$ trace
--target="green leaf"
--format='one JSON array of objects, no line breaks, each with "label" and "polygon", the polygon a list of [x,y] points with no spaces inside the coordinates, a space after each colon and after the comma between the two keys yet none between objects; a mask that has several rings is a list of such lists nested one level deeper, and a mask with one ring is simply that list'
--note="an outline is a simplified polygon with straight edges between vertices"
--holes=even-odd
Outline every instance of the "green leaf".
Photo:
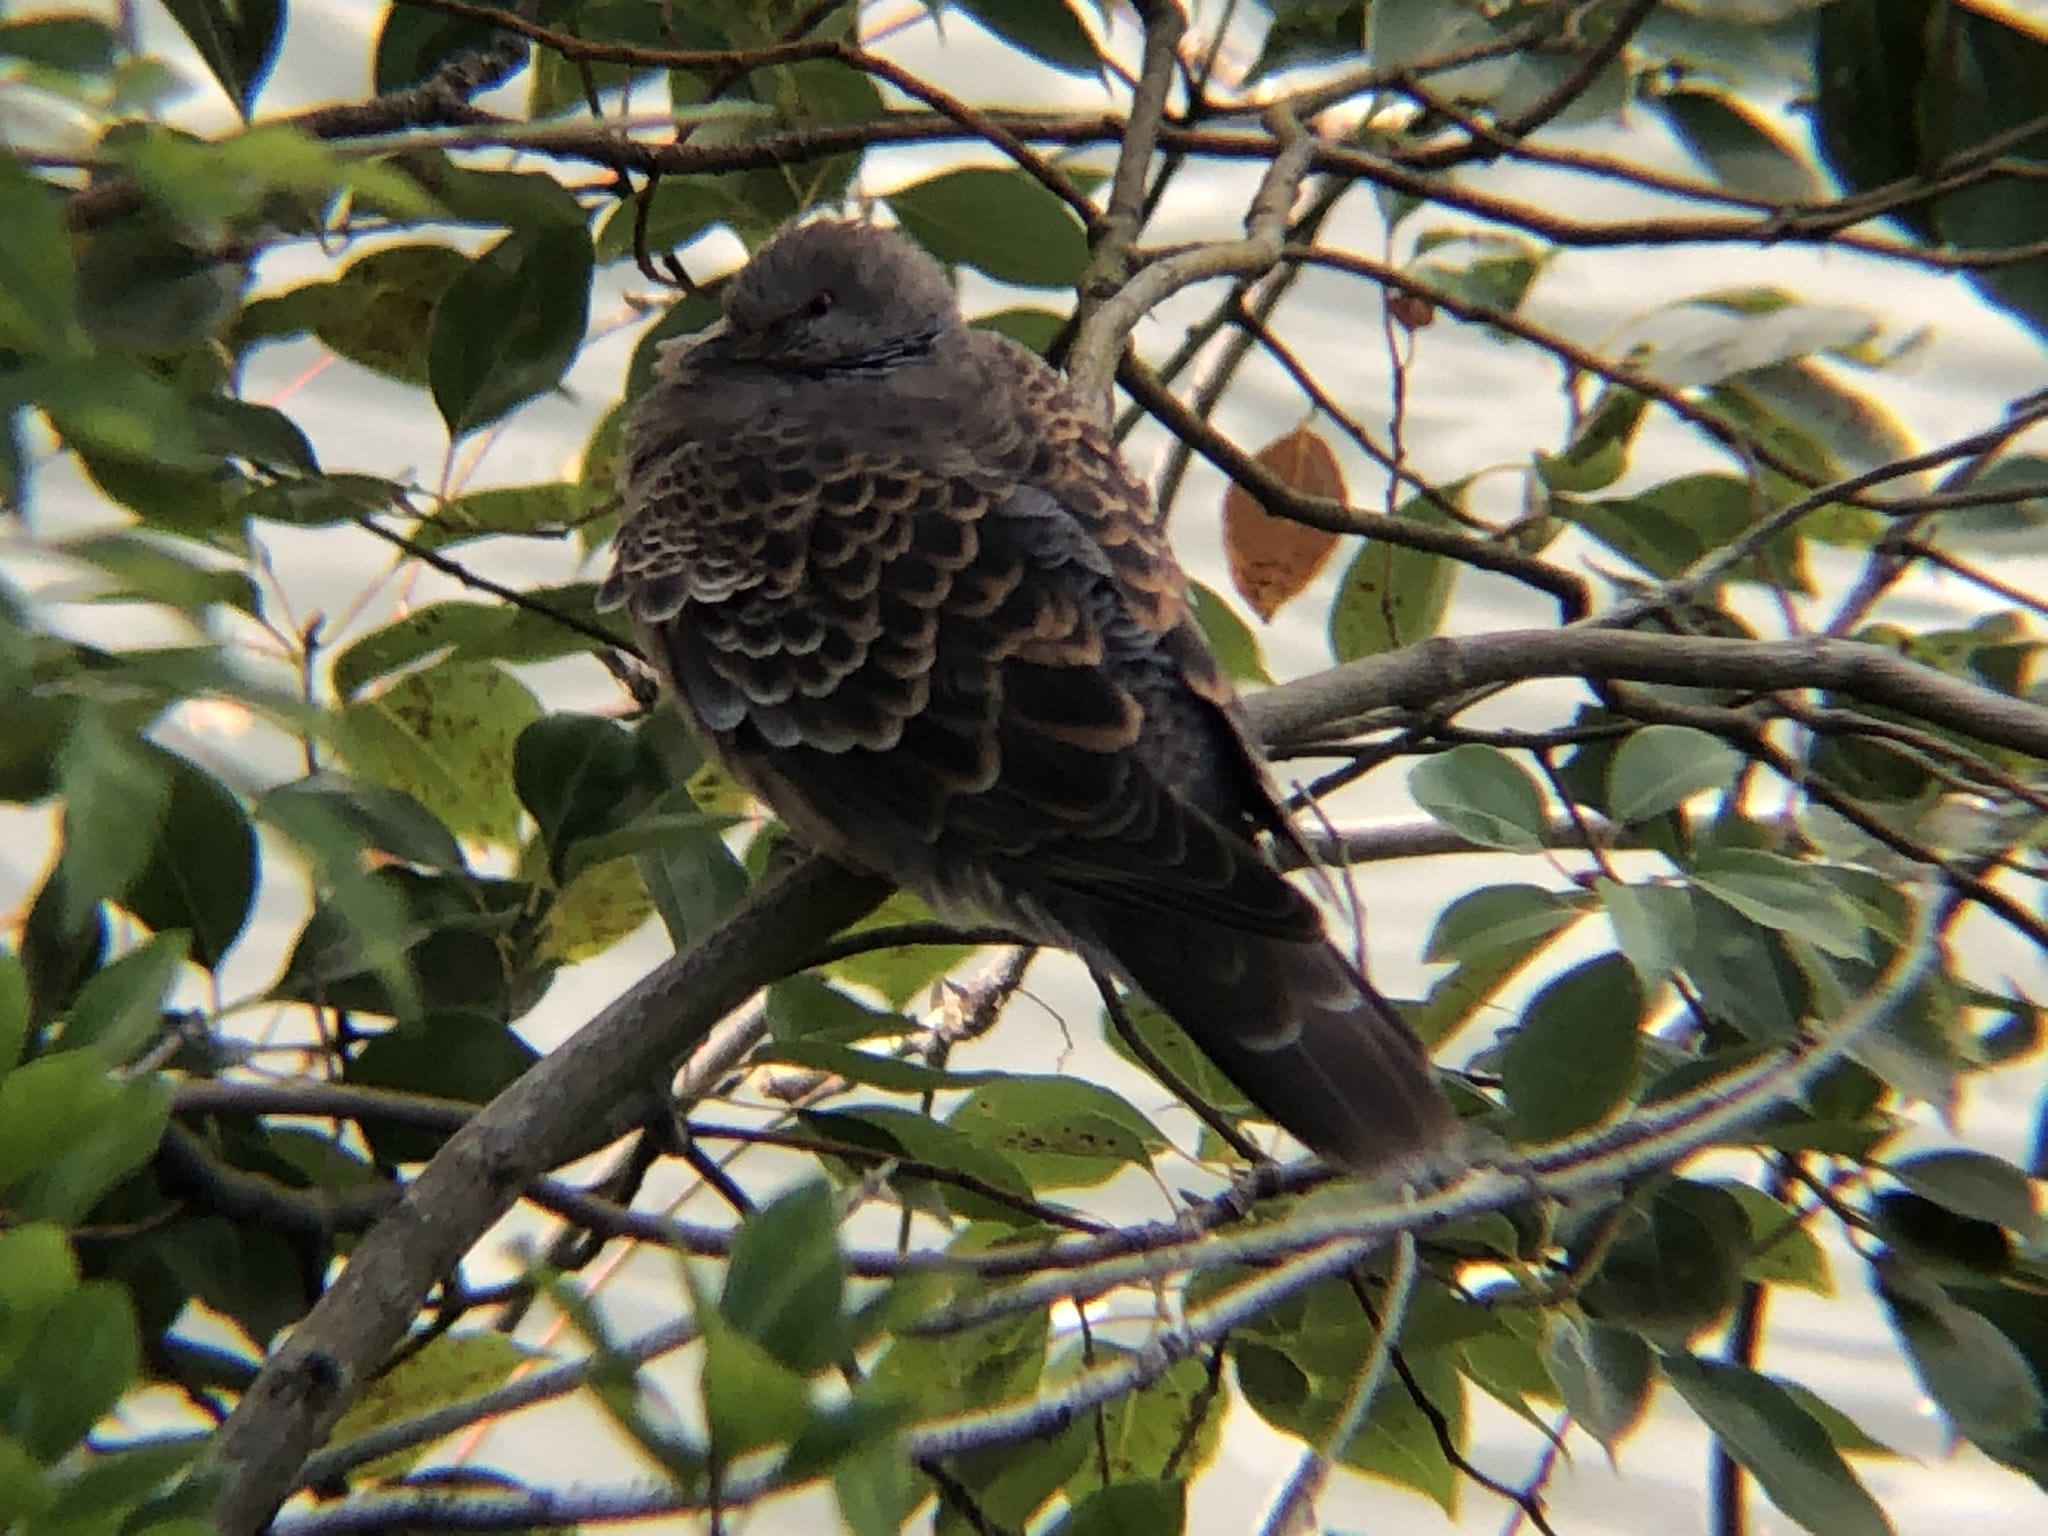
[{"label": "green leaf", "polygon": [[[473,1397],[502,1385],[531,1352],[496,1331],[444,1334],[364,1384],[327,1439],[330,1445],[344,1445],[373,1431]],[[351,1475],[385,1482],[407,1475],[433,1448],[431,1442],[363,1465]]]},{"label": "green leaf", "polygon": [[727,1322],[791,1371],[807,1375],[839,1360],[849,1344],[841,1316],[846,1272],[836,1239],[837,1216],[831,1191],[819,1180],[799,1184],[747,1217],[735,1239],[718,1308]]},{"label": "green leaf", "polygon": [[[1313,1375],[1288,1356],[1261,1343],[1239,1342],[1233,1350],[1239,1381],[1248,1402],[1260,1416],[1286,1432],[1322,1444],[1349,1391],[1370,1336],[1361,1329],[1350,1348],[1321,1357]],[[1436,1428],[1415,1405],[1409,1393],[1395,1383],[1376,1399],[1368,1423],[1339,1455],[1346,1466],[1420,1491],[1449,1513],[1455,1509],[1459,1475],[1443,1455]],[[1466,1410],[1464,1382],[1447,1352],[1408,1356],[1409,1371],[1442,1418],[1444,1428],[1454,1446],[1465,1440]]]},{"label": "green leaf", "polygon": [[[1328,636],[1333,655],[1340,663],[1376,655],[1434,636],[1440,630],[1462,566],[1442,555],[1368,538],[1347,567],[1329,613]],[[1421,517],[1411,509],[1404,509],[1403,515]]]},{"label": "green leaf", "polygon": [[1071,1077],[1017,1075],[998,1078],[975,1089],[947,1118],[947,1125],[1003,1152],[1035,1188],[1093,1186],[1103,1183],[1129,1165],[1147,1166],[1153,1153],[1165,1147],[1164,1137],[1135,1109],[1112,1091]]},{"label": "green leaf", "polygon": [[1031,287],[1068,287],[1077,282],[1088,262],[1086,233],[1071,209],[1054,194],[1022,172],[969,168],[946,172],[890,194],[888,202],[907,231],[942,262],[970,265],[1000,281]]},{"label": "green leaf", "polygon": [[[800,1119],[816,1135],[939,1168],[959,1172],[1020,1200],[1029,1200],[1032,1188],[1018,1168],[1002,1152],[920,1112],[876,1105],[844,1110],[801,1112]],[[942,1184],[914,1174],[899,1174],[893,1181],[911,1202],[948,1210],[970,1219],[1015,1225],[1030,1219],[1014,1206],[951,1183]],[[857,1164],[863,1171],[873,1163],[864,1159]]]},{"label": "green leaf", "polygon": [[[1225,1403],[1202,1359],[1181,1360],[1150,1385],[1102,1408],[1100,1442],[1106,1455],[1088,1457],[1065,1490],[1071,1500],[1107,1484],[1113,1485],[1165,1478],[1170,1468],[1180,1475],[1194,1475],[1211,1462],[1221,1442]],[[1097,1340],[1097,1362],[1111,1347]]]},{"label": "green leaf", "polygon": [[1748,1039],[1774,1043],[1789,1038],[1812,1010],[1812,987],[1807,977],[1793,961],[1780,934],[1749,919],[1736,909],[1697,890],[1691,892],[1693,939],[1686,952],[1685,968],[1709,1014],[1730,1024]]},{"label": "green leaf", "polygon": [[1064,0],[952,0],[952,6],[971,15],[984,27],[1013,46],[1067,72],[1098,77],[1103,68],[1091,35]]},{"label": "green leaf", "polygon": [[1769,1498],[1785,1514],[1816,1536],[1893,1536],[1891,1523],[1842,1457],[1823,1427],[1774,1381],[1744,1367],[1676,1353],[1663,1357],[1664,1374],[1734,1459],[1755,1477]]},{"label": "green leaf", "polygon": [[860,1049],[833,1040],[809,1039],[764,1045],[749,1059],[761,1064],[784,1064],[841,1077],[890,1092],[921,1093],[981,1080],[982,1074],[956,1074],[920,1062]]},{"label": "green leaf", "polygon": [[115,66],[119,44],[118,34],[101,19],[86,15],[56,15],[0,23],[0,53],[64,74],[96,76],[110,73]]},{"label": "green leaf", "polygon": [[1701,852],[1687,872],[1693,884],[1758,924],[1804,940],[1827,954],[1855,960],[1868,959],[1869,949],[1866,918],[1817,868],[1757,849],[1717,848]]},{"label": "green leaf", "polygon": [[1520,853],[1541,851],[1546,821],[1543,794],[1535,779],[1508,754],[1488,745],[1467,743],[1421,761],[1409,774],[1409,789],[1419,805],[1436,820],[1470,840],[1485,847]]},{"label": "green leaf", "polygon": [[819,1040],[845,1043],[874,1038],[899,1036],[908,1029],[907,1021],[898,1013],[875,1009],[813,975],[796,975],[773,984],[766,994],[766,1013],[771,1039],[784,1043]]},{"label": "green leaf", "polygon": [[[1673,579],[1707,552],[1720,548],[1755,520],[1760,506],[1753,489],[1735,477],[1703,474],[1673,480],[1634,497],[1584,501],[1567,495],[1554,496],[1551,509],[1615,552],[1658,579]],[[1746,579],[1749,574],[1738,569],[1731,578]]]},{"label": "green leaf", "polygon": [[533,816],[549,852],[549,867],[558,881],[564,878],[568,852],[578,840],[614,829],[643,798],[640,758],[631,734],[614,722],[599,717],[564,713],[543,717],[521,731],[514,748],[513,775],[519,798]]},{"label": "green leaf", "polygon": [[1636,391],[1610,385],[1603,388],[1592,408],[1578,421],[1569,444],[1557,455],[1538,454],[1537,467],[1545,485],[1552,491],[1582,495],[1605,488],[1619,479],[1628,466],[1629,454],[1647,408],[1647,399]]},{"label": "green leaf", "polygon": [[973,317],[972,326],[1001,334],[1043,356],[1047,356],[1071,318],[1049,310],[1029,307],[1013,307]]},{"label": "green leaf", "polygon": [[1696,937],[1691,896],[1683,889],[1661,884],[1625,885],[1602,877],[1593,883],[1614,932],[1621,952],[1633,966],[1645,989],[1656,988],[1682,964]]},{"label": "green leaf", "polygon": [[[902,1007],[925,988],[975,954],[975,946],[941,943],[890,946],[866,951],[833,964],[828,970],[838,979],[874,988],[894,1007]],[[930,907],[909,892],[895,892],[870,917],[850,930],[856,934],[865,929],[934,919]]]},{"label": "green leaf", "polygon": [[1821,201],[1826,195],[1817,176],[1789,141],[1745,103],[1735,97],[1686,86],[1649,98],[1663,113],[1685,147],[1713,174],[1715,181],[1732,193],[1780,205]]},{"label": "green leaf", "polygon": [[803,1380],[747,1335],[723,1326],[706,1326],[700,1391],[712,1450],[715,1457],[732,1458],[763,1446],[792,1441],[812,1419]]},{"label": "green leaf", "polygon": [[[308,319],[318,340],[349,361],[407,383],[426,385],[429,380],[429,345],[438,304],[471,267],[462,253],[446,245],[423,243],[379,248],[355,260],[319,292],[322,296],[308,306]],[[252,317],[261,306],[251,306]]]},{"label": "green leaf", "polygon": [[18,954],[0,948],[0,1081],[4,1079],[19,1061],[26,1044],[31,1024],[26,973]]},{"label": "green leaf", "polygon": [[1631,733],[1619,746],[1609,766],[1608,799],[1610,814],[1625,823],[1643,822],[1672,810],[1699,793],[1731,789],[1742,761],[1741,754],[1718,738],[1693,727],[1651,724]]},{"label": "green leaf", "polygon": [[1954,1302],[1937,1283],[1908,1264],[1888,1257],[1876,1265],[1877,1289],[1922,1384],[1962,1434],[1977,1442],[1996,1445],[2039,1429],[2048,1410],[2041,1385],[2027,1359],[2008,1336],[1978,1312]]},{"label": "green leaf", "polygon": [[35,1222],[0,1230],[0,1353],[11,1353],[16,1331],[32,1325],[34,1319],[76,1289],[80,1280],[78,1264],[65,1232],[53,1223]]},{"label": "green leaf", "polygon": [[1550,941],[1577,921],[1590,904],[1582,893],[1557,893],[1523,883],[1485,887],[1454,900],[1440,916],[1424,954],[1429,961],[1455,960],[1455,968],[1433,985],[1425,1002],[1406,1011],[1408,1020],[1426,1042],[1437,1041],[1465,1023],[1514,976],[1535,960]]},{"label": "green leaf", "polygon": [[459,874],[467,868],[460,846],[444,824],[418,800],[401,791],[327,770],[272,789],[258,804],[257,815],[303,844],[342,848],[355,843],[430,870]]},{"label": "green leaf", "polygon": [[[549,660],[594,649],[592,639],[530,606],[452,600],[425,605],[358,639],[334,657],[331,676],[337,691],[351,700],[375,681],[428,659],[520,663]],[[583,583],[572,587],[528,592],[531,603],[590,619],[594,588]]]},{"label": "green leaf", "polygon": [[149,748],[168,780],[169,794],[163,820],[141,871],[117,894],[118,903],[158,933],[180,928],[190,936],[192,960],[214,970],[245,929],[253,906],[258,872],[258,854],[254,831],[238,797],[219,779],[183,757]]},{"label": "green leaf", "polygon": [[1266,75],[1304,61],[1355,56],[1363,49],[1367,6],[1363,0],[1275,0],[1269,8],[1271,17],[1260,53],[1245,81],[1247,85]]},{"label": "green leaf", "polygon": [[433,396],[452,437],[458,437],[492,423],[523,402],[554,388],[581,346],[586,331],[594,258],[588,231],[583,226],[549,223],[510,233],[475,260],[449,287],[434,310],[427,346],[428,374]]},{"label": "green leaf", "polygon": [[[1478,6],[1440,0],[1374,0],[1365,15],[1365,43],[1375,67],[1386,69],[1419,66],[1482,46],[1498,36],[1494,24]],[[1428,77],[1430,89],[1454,100],[1485,101],[1508,83],[1515,69],[1511,57],[1497,57],[1447,71],[1434,71]]]},{"label": "green leaf", "polygon": [[[479,1104],[488,1102],[526,1071],[539,1057],[534,1049],[498,1021],[451,1012],[404,1022],[371,1039],[347,1065],[342,1077],[348,1084],[386,1088]],[[446,1135],[393,1124],[365,1125],[365,1135],[378,1159],[394,1162],[424,1161],[438,1151]]]},{"label": "green leaf", "polygon": [[1630,1213],[1600,1267],[1580,1291],[1587,1314],[1675,1344],[1719,1323],[1735,1303],[1749,1228],[1742,1210],[1723,1188],[1676,1179],[1655,1194],[1647,1213]]},{"label": "green leaf", "polygon": [[245,116],[272,68],[283,36],[284,0],[163,0],[163,6],[190,40],[218,82]]},{"label": "green leaf", "polygon": [[1639,1072],[1642,1045],[1639,1029],[1646,999],[1635,971],[1620,954],[1607,954],[1576,967],[1549,983],[1532,1001],[1502,1050],[1501,1074],[1519,1142],[1553,1141],[1601,1121],[1627,1100]]},{"label": "green leaf", "polygon": [[590,510],[594,497],[583,483],[571,481],[498,487],[472,492],[447,502],[419,524],[413,537],[422,547],[442,549],[472,538],[496,535],[536,535],[555,536],[577,525]]},{"label": "green leaf", "polygon": [[491,25],[471,18],[438,14],[395,5],[386,14],[378,32],[374,66],[374,90],[381,95],[423,82],[446,60],[461,53],[491,47],[497,35]]},{"label": "green leaf", "polygon": [[1888,1164],[1885,1170],[1912,1191],[1956,1213],[2010,1229],[2026,1241],[2032,1241],[2043,1229],[2032,1182],[2018,1167],[1988,1154],[1965,1150],[1924,1153]]},{"label": "green leaf", "polygon": [[0,344],[29,351],[64,353],[72,350],[80,339],[74,312],[74,265],[54,189],[10,158],[0,162],[0,223],[9,233],[0,246]]},{"label": "green leaf", "polygon": [[1618,1444],[1636,1428],[1647,1409],[1654,1373],[1650,1348],[1638,1334],[1620,1327],[1588,1319],[1560,1310],[1546,1315],[1545,1364],[1565,1406],[1577,1424],[1593,1436],[1611,1456]]},{"label": "green leaf", "polygon": [[1124,1481],[1101,1487],[1080,1497],[1052,1530],[1051,1536],[1130,1536],[1134,1532],[1179,1532],[1186,1528],[1186,1485],[1181,1479],[1169,1481]]},{"label": "green leaf", "polygon": [[1202,583],[1191,581],[1189,591],[1194,615],[1211,649],[1227,675],[1236,684],[1272,684],[1273,680],[1266,667],[1257,637],[1222,596]]},{"label": "green leaf", "polygon": [[402,678],[386,691],[347,706],[341,713],[345,754],[359,775],[412,796],[458,835],[510,846],[518,841],[521,810],[512,788],[515,744],[521,732],[542,713],[538,702],[527,687],[493,664],[470,662],[446,662]]},{"label": "green leaf", "polygon": [[579,861],[576,872],[548,906],[540,949],[543,958],[565,964],[595,958],[637,931],[655,912],[637,863],[628,856],[597,862]]},{"label": "green leaf", "polygon": [[1825,1250],[1793,1210],[1761,1190],[1731,1181],[1717,1181],[1714,1187],[1724,1190],[1742,1207],[1751,1237],[1749,1256],[1743,1266],[1743,1278],[1764,1284],[1787,1286],[1830,1297],[1836,1291]]},{"label": "green leaf", "polygon": [[122,1067],[160,1031],[163,1001],[188,957],[188,935],[182,932],[156,934],[149,942],[103,968],[87,982],[71,1006],[60,1044],[66,1050],[92,1049],[108,1067]]},{"label": "green leaf", "polygon": [[114,898],[140,880],[149,866],[172,790],[160,754],[153,753],[99,708],[82,710],[60,753],[57,778],[64,801],[64,890],[68,923],[77,924],[102,899]]},{"label": "green leaf", "polygon": [[10,1372],[9,1431],[32,1454],[47,1462],[71,1450],[114,1405],[136,1377],[141,1358],[134,1315],[126,1293],[111,1281],[90,1279],[42,1310],[35,1330],[27,1336]]}]

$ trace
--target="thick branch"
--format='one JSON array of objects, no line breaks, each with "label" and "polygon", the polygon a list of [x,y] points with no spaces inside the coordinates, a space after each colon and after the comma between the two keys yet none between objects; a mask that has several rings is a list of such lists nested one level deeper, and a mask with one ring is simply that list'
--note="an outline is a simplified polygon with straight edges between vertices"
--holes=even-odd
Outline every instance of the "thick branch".
[{"label": "thick branch", "polygon": [[1958,679],[1872,644],[1827,638],[1757,641],[1614,631],[1582,626],[1554,631],[1515,631],[1431,640],[1381,656],[1363,659],[1248,698],[1254,726],[1274,746],[1310,738],[1338,723],[1390,706],[1422,707],[1472,688],[1556,677],[1661,683],[1762,692],[1781,689],[1828,689],[2048,761],[2048,708]]},{"label": "thick branch", "polygon": [[656,1079],[668,1074],[713,1025],[761,986],[796,967],[823,938],[873,909],[888,892],[882,881],[812,857],[760,890],[702,943],[653,971],[476,1115],[430,1162],[391,1214],[363,1238],[334,1285],[268,1361],[222,1431],[217,1453],[229,1479],[215,1516],[217,1528],[230,1536],[260,1531],[296,1483],[298,1469],[331,1428],[354,1393],[403,1337],[421,1299],[542,1171],[613,1138],[634,1123]]}]

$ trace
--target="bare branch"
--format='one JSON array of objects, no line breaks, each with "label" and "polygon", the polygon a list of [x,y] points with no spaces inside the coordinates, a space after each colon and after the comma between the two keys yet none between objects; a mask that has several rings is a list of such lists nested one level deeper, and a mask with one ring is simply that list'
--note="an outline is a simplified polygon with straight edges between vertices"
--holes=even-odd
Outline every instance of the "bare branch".
[{"label": "bare branch", "polygon": [[1154,261],[1084,319],[1069,356],[1069,372],[1077,395],[1107,422],[1111,412],[1110,388],[1126,338],[1145,314],[1182,288],[1219,276],[1259,276],[1275,267],[1286,240],[1288,218],[1318,141],[1289,116],[1275,112],[1271,124],[1278,147],[1247,213],[1245,239],[1203,245]]}]

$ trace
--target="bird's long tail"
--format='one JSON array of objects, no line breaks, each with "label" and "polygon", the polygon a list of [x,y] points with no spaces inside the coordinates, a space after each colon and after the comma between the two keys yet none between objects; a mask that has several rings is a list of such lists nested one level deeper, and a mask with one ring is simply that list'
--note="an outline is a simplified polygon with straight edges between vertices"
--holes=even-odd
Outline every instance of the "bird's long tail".
[{"label": "bird's long tail", "polygon": [[1435,1082],[1425,1049],[1388,1001],[1326,940],[1268,936],[1123,909],[1096,909],[1089,925],[1113,967],[1174,1019],[1255,1105],[1312,1150],[1361,1172],[1422,1171],[1447,1147],[1457,1120]]}]

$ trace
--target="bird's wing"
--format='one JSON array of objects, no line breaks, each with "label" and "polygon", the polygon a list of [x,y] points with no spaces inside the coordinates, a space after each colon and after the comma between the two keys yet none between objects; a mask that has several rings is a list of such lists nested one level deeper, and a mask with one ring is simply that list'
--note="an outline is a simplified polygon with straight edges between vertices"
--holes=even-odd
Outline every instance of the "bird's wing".
[{"label": "bird's wing", "polygon": [[761,427],[719,443],[663,443],[653,427],[629,442],[628,521],[611,587],[626,600],[684,703],[729,763],[802,832],[900,878],[922,872],[927,888],[960,873],[1057,910],[1070,895],[1294,938],[1320,933],[1316,915],[1240,833],[1199,807],[1180,782],[1214,744],[1177,738],[1177,713],[1205,707],[1186,680],[1182,580],[1137,491],[1107,452],[1100,477],[1045,474],[1070,459],[1023,440],[1009,452],[926,441],[880,452],[856,445],[855,435]]}]

